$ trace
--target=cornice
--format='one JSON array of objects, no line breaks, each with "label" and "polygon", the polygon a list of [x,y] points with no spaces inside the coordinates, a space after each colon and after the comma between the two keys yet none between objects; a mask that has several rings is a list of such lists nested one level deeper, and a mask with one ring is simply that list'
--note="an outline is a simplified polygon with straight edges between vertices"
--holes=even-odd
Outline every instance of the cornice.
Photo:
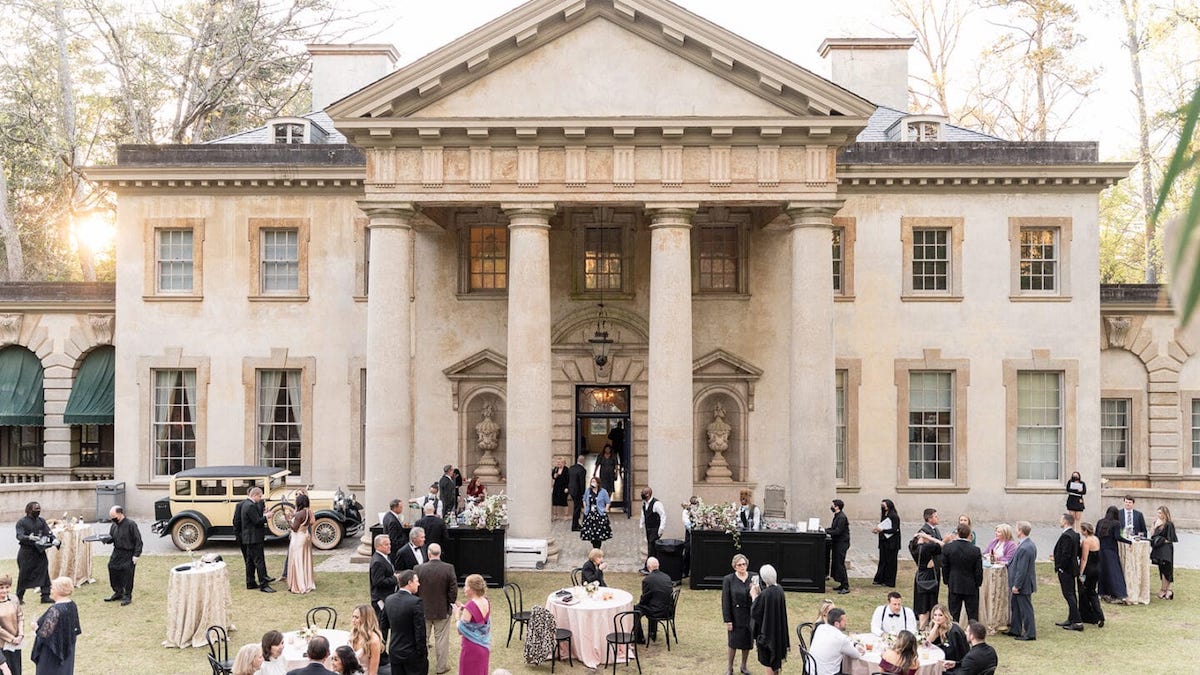
[{"label": "cornice", "polygon": [[366,177],[366,167],[318,167],[196,165],[190,166],[104,166],[85,169],[85,177],[109,189],[154,188],[274,188],[345,189],[362,190]]},{"label": "cornice", "polygon": [[1057,189],[1100,190],[1111,186],[1126,177],[1134,164],[1122,162],[1102,163],[1048,165],[837,165],[838,189],[850,192],[889,190],[903,191],[918,188],[1001,188],[1042,187]]}]

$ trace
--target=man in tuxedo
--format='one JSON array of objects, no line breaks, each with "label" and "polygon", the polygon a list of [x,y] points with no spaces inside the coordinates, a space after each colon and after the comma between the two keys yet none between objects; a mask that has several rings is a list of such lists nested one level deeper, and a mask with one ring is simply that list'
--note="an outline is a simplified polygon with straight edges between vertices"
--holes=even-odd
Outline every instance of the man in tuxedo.
[{"label": "man in tuxedo", "polygon": [[[672,600],[673,583],[670,577],[659,569],[660,562],[654,557],[649,557],[646,562],[648,573],[642,580],[642,595],[634,609],[638,614],[634,629],[635,639],[639,642],[644,641],[644,634],[642,629],[640,617],[663,619],[670,616]],[[649,640],[656,640],[657,622],[649,621]]]},{"label": "man in tuxedo", "polygon": [[1017,526],[1018,546],[1008,566],[1010,589],[1010,625],[1009,634],[1018,640],[1027,641],[1036,640],[1036,629],[1034,612],[1031,595],[1037,590],[1036,583],[1035,561],[1037,556],[1036,546],[1029,536],[1032,527],[1028,521],[1018,521]]},{"label": "man in tuxedo", "polygon": [[833,499],[831,507],[833,517],[827,533],[830,538],[831,554],[830,576],[838,585],[834,590],[840,594],[848,594],[850,590],[846,565],[846,556],[850,547],[850,534],[848,518],[843,512],[844,502],[840,499]]},{"label": "man in tuxedo", "polygon": [[1135,502],[1134,497],[1128,495],[1124,497],[1124,507],[1120,514],[1122,526],[1126,531],[1126,536],[1130,537],[1137,536],[1146,537],[1148,533],[1146,522],[1142,513],[1134,508]]},{"label": "man in tuxedo", "polygon": [[417,594],[420,585],[418,575],[413,570],[405,570],[399,574],[399,590],[385,601],[383,626],[392,632],[387,646],[392,675],[428,675],[427,640],[423,605]]},{"label": "man in tuxedo", "polygon": [[879,606],[872,614],[871,625],[871,632],[877,636],[896,635],[903,630],[915,633],[918,625],[916,616],[911,608],[903,606],[901,594],[895,591],[890,591],[887,596],[887,604]]},{"label": "man in tuxedo", "polygon": [[275,579],[268,577],[263,546],[265,538],[266,527],[265,506],[262,489],[256,486],[250,489],[246,500],[240,503],[235,510],[234,521],[234,530],[242,551],[246,572],[246,589],[258,589],[265,593],[272,593],[276,591],[268,584]]},{"label": "man in tuxedo", "polygon": [[402,547],[394,556],[394,564],[397,572],[413,569],[426,561],[425,543],[425,533],[422,528],[414,526],[409,533],[409,542]]},{"label": "man in tuxedo", "polygon": [[[382,620],[384,604],[387,598],[397,590],[397,583],[394,566],[390,558],[391,544],[389,537],[385,534],[375,535],[374,542],[375,550],[371,557],[369,571],[371,604],[382,627]],[[386,641],[387,635],[385,631],[382,638]]]},{"label": "man in tuxedo", "polygon": [[457,505],[455,495],[455,490],[456,484],[453,475],[453,466],[448,464],[443,467],[443,474],[438,483],[438,497],[442,506],[440,515],[445,516],[454,513],[457,509]]},{"label": "man in tuxedo", "polygon": [[1066,621],[1055,624],[1067,630],[1084,631],[1079,607],[1076,584],[1080,569],[1080,559],[1081,541],[1079,532],[1074,529],[1074,514],[1066,511],[1060,519],[1060,525],[1063,529],[1055,545],[1052,558],[1060,585],[1062,594],[1068,605],[1068,617]]},{"label": "man in tuxedo", "polygon": [[980,623],[972,621],[968,624],[966,632],[970,648],[967,654],[959,661],[945,661],[944,666],[946,671],[958,675],[980,675],[998,666],[998,658],[994,648],[985,642],[987,632],[986,627]]},{"label": "man in tuxedo", "polygon": [[[647,559],[656,555],[656,542],[661,538],[666,526],[666,511],[661,501],[653,497],[653,489],[648,487],[641,490],[642,506],[642,512],[639,522],[639,528],[644,529],[647,543]],[[643,575],[649,571],[648,564],[644,564],[642,571]]]},{"label": "man in tuxedo", "polygon": [[433,504],[426,504],[423,508],[423,514],[421,518],[416,521],[415,526],[423,529],[425,533],[426,543],[427,547],[432,544],[444,545],[446,541],[446,529],[444,520],[436,515],[435,516]]},{"label": "man in tuxedo", "polygon": [[427,493],[423,496],[418,498],[416,497],[409,499],[409,503],[414,505],[423,512],[424,506],[429,504],[433,504],[435,508],[435,514],[439,516],[444,515],[442,502],[439,495],[439,482],[434,482],[429,485]]},{"label": "man in tuxedo", "polygon": [[971,531],[970,527],[964,523],[957,526],[955,539],[944,545],[942,553],[943,580],[948,590],[947,602],[951,620],[957,621],[965,603],[968,619],[972,621],[978,620],[979,590],[983,580],[982,569],[982,552],[978,547],[970,543]]},{"label": "man in tuxedo", "polygon": [[439,675],[449,671],[448,655],[450,618],[452,614],[452,608],[457,599],[457,577],[454,566],[441,560],[441,546],[436,543],[429,543],[428,548],[429,560],[416,567],[414,571],[420,580],[418,595],[425,611],[426,635],[432,633],[435,639],[436,671]]},{"label": "man in tuxedo", "polygon": [[[402,547],[407,543],[407,535],[404,530],[402,519],[404,504],[401,499],[392,499],[389,505],[389,511],[384,516],[382,522],[384,532],[390,539],[390,550],[393,556]],[[395,563],[394,556],[391,562]]]},{"label": "man in tuxedo", "polygon": [[585,458],[582,454],[577,456],[577,462],[568,469],[568,490],[573,502],[572,520],[571,531],[581,531],[580,519],[584,494],[588,481],[587,472],[583,464]]},{"label": "man in tuxedo", "polygon": [[327,638],[320,636],[315,636],[309,640],[305,655],[309,662],[305,667],[288,670],[287,675],[335,675],[334,671],[328,669],[324,665],[330,654],[329,644]]}]

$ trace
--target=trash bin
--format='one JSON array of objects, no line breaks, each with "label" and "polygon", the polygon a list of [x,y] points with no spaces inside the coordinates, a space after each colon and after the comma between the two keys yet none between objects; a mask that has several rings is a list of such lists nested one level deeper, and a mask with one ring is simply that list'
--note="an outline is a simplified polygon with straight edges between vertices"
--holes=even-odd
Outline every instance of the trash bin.
[{"label": "trash bin", "polygon": [[673,581],[678,582],[682,580],[684,563],[683,557],[684,551],[684,539],[661,539],[656,542],[656,555],[660,564],[660,570],[668,575]]},{"label": "trash bin", "polygon": [[112,507],[116,505],[124,506],[125,500],[126,482],[112,480],[108,481],[98,481],[96,489],[96,521],[107,521]]}]

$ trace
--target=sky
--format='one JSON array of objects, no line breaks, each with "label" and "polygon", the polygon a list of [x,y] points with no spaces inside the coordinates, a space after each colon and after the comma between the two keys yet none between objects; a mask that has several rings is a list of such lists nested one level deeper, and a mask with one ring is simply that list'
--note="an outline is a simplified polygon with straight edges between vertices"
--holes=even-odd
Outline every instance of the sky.
[{"label": "sky", "polygon": [[[902,23],[892,15],[890,0],[843,0],[834,3],[821,0],[675,0],[683,7],[824,77],[829,77],[829,63],[818,55],[817,49],[825,37],[874,37],[909,34]],[[1102,69],[1095,90],[1070,125],[1059,134],[1057,140],[1099,140],[1101,159],[1125,158],[1136,145],[1136,121],[1127,56],[1121,41],[1122,25],[1115,0],[1086,0],[1076,3],[1081,19],[1076,29],[1088,38],[1078,52],[1081,64]],[[350,37],[358,41],[393,43],[401,53],[401,67],[520,5],[520,0],[392,0],[371,0],[377,9],[370,13],[372,27]],[[956,58],[965,66],[983,46],[991,43],[1000,32],[982,13],[975,14],[964,31]],[[910,73],[915,71],[921,58],[914,48],[910,53]]]}]

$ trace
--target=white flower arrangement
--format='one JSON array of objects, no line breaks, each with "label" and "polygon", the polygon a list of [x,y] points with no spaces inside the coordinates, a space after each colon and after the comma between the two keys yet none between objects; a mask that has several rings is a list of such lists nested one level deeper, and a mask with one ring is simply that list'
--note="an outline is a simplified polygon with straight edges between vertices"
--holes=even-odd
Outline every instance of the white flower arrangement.
[{"label": "white flower arrangement", "polygon": [[504,527],[508,524],[508,516],[507,509],[508,497],[502,492],[485,498],[479,502],[468,505],[464,513],[464,522],[467,526],[479,529],[493,530]]},{"label": "white flower arrangement", "polygon": [[705,504],[701,499],[697,503],[689,506],[689,516],[695,530],[719,530],[733,536],[735,549],[740,550],[739,511],[739,506],[731,502],[727,502],[711,505]]},{"label": "white flower arrangement", "polygon": [[314,626],[309,626],[297,632],[299,638],[307,642],[318,636],[319,636],[319,629]]},{"label": "white flower arrangement", "polygon": [[599,589],[599,581],[591,581],[583,584],[583,588],[585,592],[589,597],[593,596],[595,592]]}]

